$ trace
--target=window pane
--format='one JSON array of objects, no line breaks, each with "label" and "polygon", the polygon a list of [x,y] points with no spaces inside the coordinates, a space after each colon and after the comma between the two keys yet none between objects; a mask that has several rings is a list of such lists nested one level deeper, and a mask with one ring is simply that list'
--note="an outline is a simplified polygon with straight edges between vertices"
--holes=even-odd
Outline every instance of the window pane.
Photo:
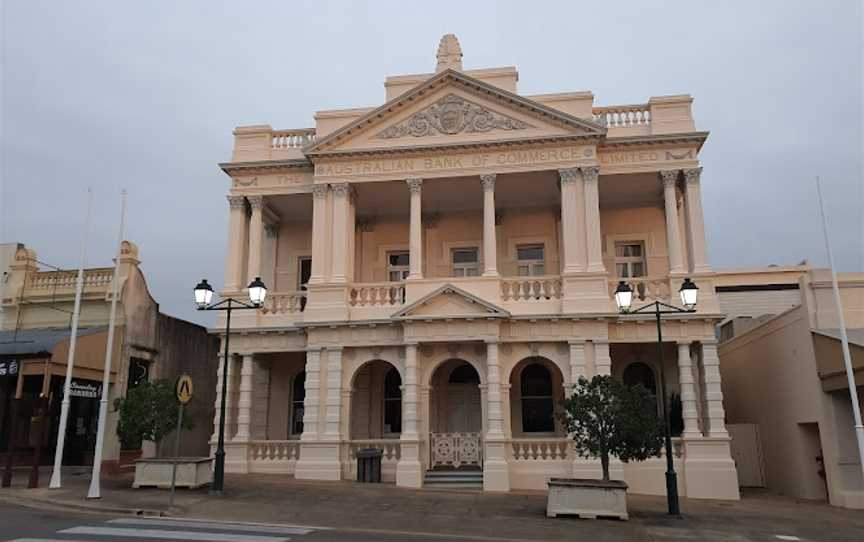
[{"label": "window pane", "polygon": [[550,396],[549,398],[531,398],[522,400],[522,418],[523,432],[554,432],[553,405],[553,401]]},{"label": "window pane", "polygon": [[545,274],[545,265],[543,264],[535,264],[532,268],[532,275],[537,276],[541,276]]},{"label": "window pane", "polygon": [[524,246],[517,247],[517,260],[544,260],[544,254],[543,245],[526,245]]},{"label": "window pane", "polygon": [[467,276],[478,276],[479,274],[479,270],[476,268],[468,268],[467,271]]},{"label": "window pane", "polygon": [[401,400],[386,400],[384,405],[385,409],[384,418],[384,433],[401,433],[401,419],[402,417]]},{"label": "window pane", "polygon": [[518,276],[528,276],[529,274],[529,267],[526,265],[520,265],[518,268]]},{"label": "window pane", "polygon": [[389,256],[389,265],[394,266],[405,266],[409,265],[409,253],[390,253]]},{"label": "window pane", "polygon": [[465,273],[465,269],[457,267],[453,269],[453,276],[456,277],[463,277]]},{"label": "window pane", "polygon": [[616,264],[616,272],[618,277],[623,278],[629,278],[628,271],[628,265],[623,263],[618,263],[620,264]]},{"label": "window pane", "polygon": [[635,262],[631,264],[631,275],[634,277],[640,277],[644,276],[643,262]]},{"label": "window pane", "polygon": [[303,423],[304,407],[302,402],[293,404],[292,420],[291,425],[291,434],[296,435],[302,434],[303,430]]},{"label": "window pane", "polygon": [[477,249],[460,249],[453,251],[452,256],[453,263],[476,263],[478,260],[478,256]]}]

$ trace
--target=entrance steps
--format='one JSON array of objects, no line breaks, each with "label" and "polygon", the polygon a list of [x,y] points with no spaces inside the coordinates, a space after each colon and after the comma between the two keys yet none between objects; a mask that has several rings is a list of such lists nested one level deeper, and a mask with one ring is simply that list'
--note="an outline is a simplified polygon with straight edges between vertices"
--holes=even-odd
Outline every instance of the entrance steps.
[{"label": "entrance steps", "polygon": [[424,476],[424,487],[432,489],[468,489],[483,490],[483,474],[482,470],[475,470],[437,470],[427,471]]}]

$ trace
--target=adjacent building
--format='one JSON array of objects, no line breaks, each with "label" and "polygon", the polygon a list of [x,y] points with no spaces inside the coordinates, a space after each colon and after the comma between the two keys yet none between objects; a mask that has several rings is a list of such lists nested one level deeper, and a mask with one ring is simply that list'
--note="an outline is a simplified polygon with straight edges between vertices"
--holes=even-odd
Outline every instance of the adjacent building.
[{"label": "adjacent building", "polygon": [[[0,323],[0,454],[12,450],[17,460],[29,462],[38,443],[42,448],[42,463],[51,464],[59,423],[59,413],[67,367],[77,270],[45,270],[34,250],[21,244],[14,244],[14,254],[3,276],[0,292],[3,319]],[[124,240],[119,261],[119,294],[109,394],[110,405],[130,388],[148,379],[173,378],[184,372],[193,376],[198,392],[187,410],[197,426],[185,434],[182,451],[186,455],[207,455],[215,392],[215,365],[218,340],[207,333],[206,328],[162,314],[148,290],[144,276],[139,267],[138,248],[132,243]],[[113,267],[85,269],[78,335],[72,374],[70,412],[64,450],[64,465],[92,464],[108,334]],[[106,432],[104,456],[107,468],[116,468],[120,459],[120,444],[116,435],[117,413],[110,406]],[[46,423],[33,414],[47,407]],[[158,452],[151,445],[144,450],[150,454]]]},{"label": "adjacent building", "polygon": [[[384,478],[410,488],[456,481],[494,491],[543,487],[550,476],[598,477],[599,463],[576,458],[555,414],[570,385],[580,377],[607,373],[657,390],[656,329],[650,319],[619,316],[611,295],[620,279],[630,283],[642,301],[676,302],[679,285],[688,276],[701,288],[698,312],[670,317],[663,323],[667,389],[680,396],[682,429],[674,442],[681,494],[694,498],[738,499],[738,485],[727,434],[714,328],[722,319],[705,244],[699,153],[709,134],[696,128],[690,95],[658,96],[636,105],[598,106],[589,90],[526,96],[518,93],[516,67],[464,70],[459,42],[450,34],[440,41],[435,72],[387,77],[383,106],[317,111],[313,128],[275,130],[266,125],[236,127],[233,157],[220,167],[230,177],[228,251],[222,295],[242,296],[249,281],[260,276],[271,290],[263,310],[235,312],[231,327],[227,423],[227,470],[235,472],[284,472],[300,478],[333,480],[354,477],[356,451],[370,446],[384,450]],[[664,494],[664,459],[613,466],[636,493]]]},{"label": "adjacent building", "polygon": [[[813,269],[805,263],[798,266],[732,270],[716,273],[714,278],[721,307],[728,317],[719,330],[721,341],[719,352],[726,410],[741,485],[762,487],[802,499],[826,500],[835,506],[864,509],[864,483],[857,448],[849,389],[841,350],[839,329],[829,269]],[[864,273],[840,273],[838,278],[859,400],[864,399]]]}]

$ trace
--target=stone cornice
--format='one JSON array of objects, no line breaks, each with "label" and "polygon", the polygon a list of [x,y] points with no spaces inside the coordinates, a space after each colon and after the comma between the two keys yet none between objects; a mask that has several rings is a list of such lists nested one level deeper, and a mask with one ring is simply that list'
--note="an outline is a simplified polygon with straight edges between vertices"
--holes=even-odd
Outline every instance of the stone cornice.
[{"label": "stone cornice", "polygon": [[286,159],[284,160],[263,160],[251,162],[232,162],[220,163],[219,166],[226,174],[230,175],[238,173],[249,174],[260,172],[272,172],[285,169],[307,168],[311,169],[313,165],[308,159]]},{"label": "stone cornice", "polygon": [[353,134],[365,129],[385,116],[414,103],[423,96],[448,83],[454,83],[468,89],[476,94],[489,96],[526,110],[535,115],[560,125],[586,130],[602,137],[606,134],[606,128],[590,120],[582,119],[546,106],[534,101],[512,93],[448,68],[394,99],[373,110],[351,123],[316,141],[305,150],[306,156],[311,156],[326,153],[325,149],[345,140]]},{"label": "stone cornice", "polygon": [[340,150],[328,152],[321,151],[309,157],[312,162],[316,163],[322,158],[336,158],[343,157],[400,155],[409,154],[422,154],[439,151],[474,150],[489,148],[514,147],[565,142],[601,142],[604,136],[597,134],[570,134],[566,135],[531,137],[527,138],[505,139],[491,141],[417,145],[396,148],[386,147]]},{"label": "stone cornice", "polygon": [[673,143],[697,143],[699,150],[708,138],[709,131],[685,133],[631,136],[621,137],[606,137],[599,146],[600,149],[610,149],[637,146],[663,145]]}]

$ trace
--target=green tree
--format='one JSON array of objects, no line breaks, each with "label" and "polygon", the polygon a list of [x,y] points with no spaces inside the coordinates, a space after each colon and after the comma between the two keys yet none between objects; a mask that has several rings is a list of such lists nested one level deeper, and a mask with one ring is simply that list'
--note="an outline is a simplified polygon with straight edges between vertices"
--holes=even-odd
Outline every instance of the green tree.
[{"label": "green tree", "polygon": [[656,401],[653,395],[641,385],[629,387],[610,376],[598,376],[588,380],[581,377],[573,388],[573,394],[564,400],[561,418],[575,444],[576,453],[583,458],[600,458],[604,480],[609,480],[609,458],[614,455],[624,462],[637,461],[660,455],[664,436],[662,421],[656,414]]},{"label": "green tree", "polygon": [[[125,398],[120,398],[115,401],[115,410],[119,411],[119,419],[117,427],[117,433],[123,449],[139,449],[143,440],[158,442],[166,435],[176,428],[179,403],[176,397],[174,383],[167,380],[157,380],[153,382],[146,381],[129,390]],[[192,427],[191,420],[184,419],[183,427],[187,429]]]}]

